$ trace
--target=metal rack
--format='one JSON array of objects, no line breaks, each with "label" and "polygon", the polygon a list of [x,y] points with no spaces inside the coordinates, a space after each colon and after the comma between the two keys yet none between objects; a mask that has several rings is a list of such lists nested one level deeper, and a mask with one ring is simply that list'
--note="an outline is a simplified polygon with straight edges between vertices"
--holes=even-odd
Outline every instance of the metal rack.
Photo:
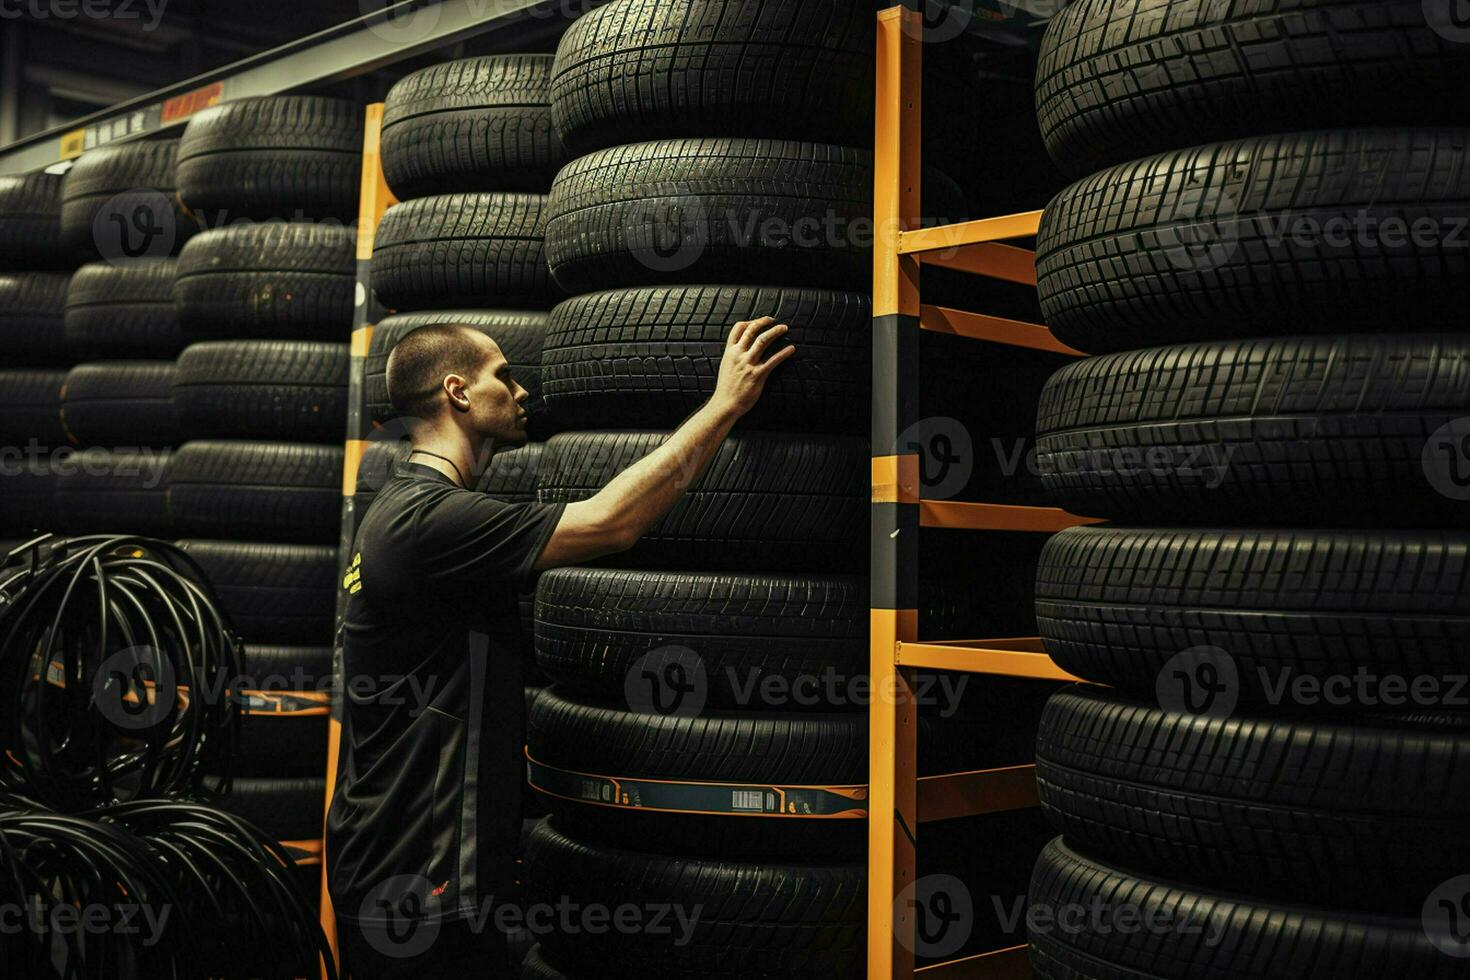
[{"label": "metal rack", "polygon": [[916,762],[917,720],[912,686],[913,672],[920,668],[1058,681],[1075,681],[1045,654],[1038,637],[918,642],[918,536],[920,528],[1050,533],[1090,521],[1055,508],[921,500],[919,455],[898,442],[919,420],[919,330],[931,330],[979,340],[1077,356],[1082,354],[1058,342],[1044,326],[922,304],[919,285],[920,267],[928,265],[1035,286],[1035,252],[1003,243],[1037,234],[1041,211],[918,230],[921,194],[922,16],[911,1],[878,13],[875,167],[875,254],[874,279],[870,656],[873,690],[895,694],[871,699],[870,730],[867,978],[879,980],[1022,977],[1030,975],[1024,944],[915,969],[913,909],[894,906],[914,881],[918,830],[922,823],[1037,806],[1034,766],[1029,765],[918,778]]}]

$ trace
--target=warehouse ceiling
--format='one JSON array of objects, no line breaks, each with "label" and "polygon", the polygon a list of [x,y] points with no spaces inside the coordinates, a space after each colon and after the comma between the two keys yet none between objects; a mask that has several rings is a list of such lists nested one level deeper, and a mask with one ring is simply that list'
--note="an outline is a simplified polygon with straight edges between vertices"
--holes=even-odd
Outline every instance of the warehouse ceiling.
[{"label": "warehouse ceiling", "polygon": [[[249,4],[222,0],[117,0],[104,4],[91,0],[85,5],[79,2],[12,3],[0,31],[0,145],[277,46],[360,16],[365,10],[358,0],[250,0]],[[106,8],[107,16],[85,15]]]}]

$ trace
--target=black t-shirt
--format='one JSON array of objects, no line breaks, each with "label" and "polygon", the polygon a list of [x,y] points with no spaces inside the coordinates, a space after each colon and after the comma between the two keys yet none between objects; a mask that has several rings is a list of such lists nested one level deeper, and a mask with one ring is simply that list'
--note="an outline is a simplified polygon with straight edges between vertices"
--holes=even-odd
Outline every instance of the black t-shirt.
[{"label": "black t-shirt", "polygon": [[410,893],[426,919],[450,919],[480,912],[483,903],[508,897],[520,827],[524,732],[522,667],[517,649],[516,589],[534,578],[533,566],[556,527],[564,504],[509,503],[460,487],[431,467],[401,462],[361,521],[344,587],[350,592],[343,626],[344,722],[338,781],[328,815],[326,840],[330,888],[337,915],[352,921],[391,919],[395,913],[379,911]]}]

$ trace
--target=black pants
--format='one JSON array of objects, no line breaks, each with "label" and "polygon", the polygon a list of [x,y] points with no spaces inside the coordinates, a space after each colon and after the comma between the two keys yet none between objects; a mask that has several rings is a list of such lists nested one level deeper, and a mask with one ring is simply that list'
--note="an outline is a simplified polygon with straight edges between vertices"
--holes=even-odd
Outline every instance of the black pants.
[{"label": "black pants", "polygon": [[340,974],[351,980],[425,980],[429,978],[488,980],[509,980],[512,976],[505,936],[488,920],[481,931],[474,931],[466,921],[444,922],[421,933],[390,931],[382,927],[355,925],[339,919]]}]

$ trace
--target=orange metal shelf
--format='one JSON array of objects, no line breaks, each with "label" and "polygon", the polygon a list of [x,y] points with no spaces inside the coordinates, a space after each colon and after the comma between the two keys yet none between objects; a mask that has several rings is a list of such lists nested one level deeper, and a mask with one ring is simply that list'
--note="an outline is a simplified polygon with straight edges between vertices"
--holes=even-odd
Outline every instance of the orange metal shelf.
[{"label": "orange metal shelf", "polygon": [[[912,452],[874,458],[872,471],[874,594],[870,615],[870,663],[873,683],[892,687],[900,697],[875,700],[869,710],[868,980],[949,980],[1030,977],[1026,946],[1018,945],[919,968],[914,963],[916,911],[897,899],[914,884],[921,825],[954,818],[1004,812],[1038,805],[1034,765],[921,777],[917,773],[917,715],[912,694],[916,669],[957,671],[1059,682],[1078,680],[1051,661],[1037,637],[917,642],[918,573],[905,528],[1051,533],[1094,521],[1051,507],[922,499],[919,456]],[[1085,356],[1057,340],[1046,326],[921,303],[921,267],[943,268],[1031,286],[1037,283],[1035,251],[1006,241],[1036,237],[1043,214],[1033,211],[919,230],[921,210],[922,20],[917,10],[897,5],[878,14],[874,219],[877,227],[908,229],[879,241],[874,254],[874,445],[886,445],[915,421],[916,390],[923,386],[907,331],[919,329],[1061,355]]]},{"label": "orange metal shelf", "polygon": [[1039,637],[985,640],[914,642],[897,641],[896,663],[900,666],[1068,682],[1081,680],[1058,667],[1044,651]]}]

